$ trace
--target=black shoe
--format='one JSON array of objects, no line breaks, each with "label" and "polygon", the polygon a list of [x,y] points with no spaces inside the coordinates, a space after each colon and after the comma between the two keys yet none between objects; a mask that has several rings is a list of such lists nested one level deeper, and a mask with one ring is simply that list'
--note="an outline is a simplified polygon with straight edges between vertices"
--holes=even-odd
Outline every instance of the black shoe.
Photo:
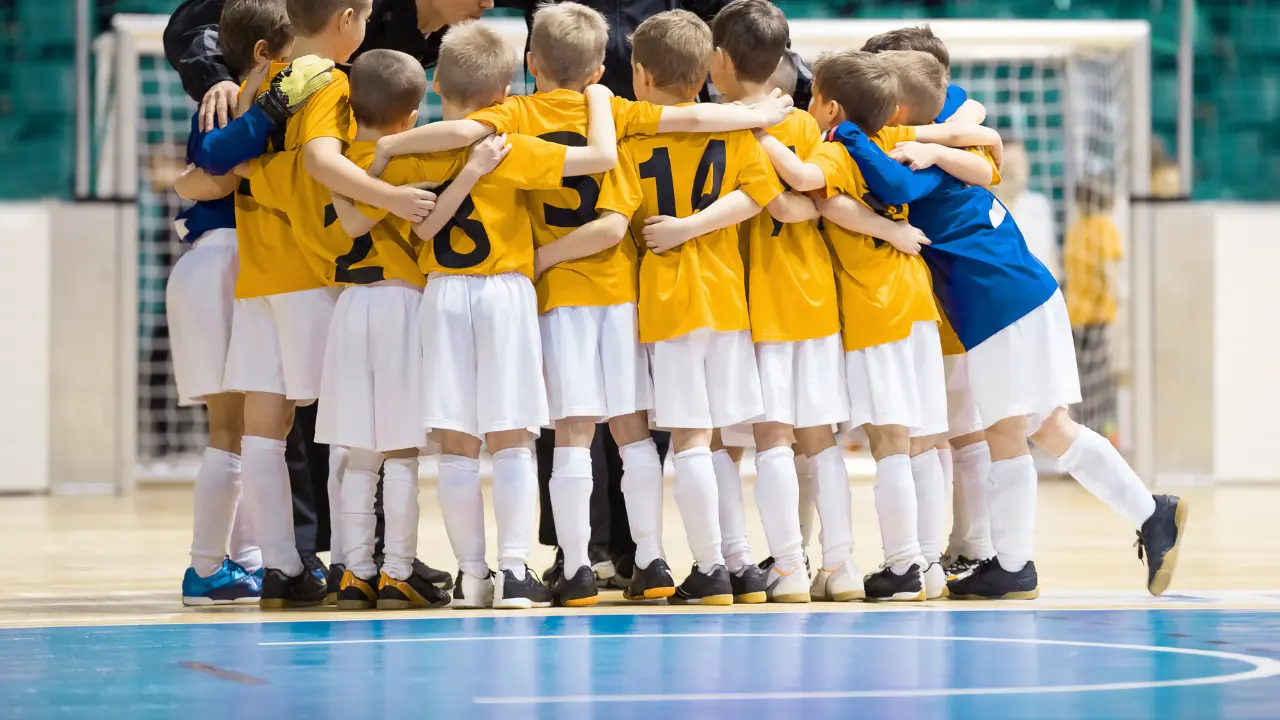
[{"label": "black shoe", "polygon": [[555,561],[543,574],[544,581],[554,586],[558,583],[563,576],[564,572],[564,554],[562,549],[557,546],[556,549]]},{"label": "black shoe", "polygon": [[1189,511],[1187,503],[1176,496],[1155,495],[1155,512],[1143,524],[1138,533],[1138,556],[1141,561],[1145,556],[1148,572],[1148,590],[1154,597],[1163,594],[1168,588],[1177,564],[1179,546]]},{"label": "black shoe", "polygon": [[722,565],[715,565],[711,574],[707,574],[698,569],[696,563],[686,580],[677,588],[675,594],[668,599],[672,604],[727,605],[733,604],[734,594],[730,572]]},{"label": "black shoe", "polygon": [[579,568],[571,578],[563,574],[553,587],[553,596],[557,605],[567,607],[584,607],[594,605],[599,601],[599,593],[594,575],[591,568],[584,566]]},{"label": "black shoe", "polygon": [[317,606],[324,603],[327,595],[327,579],[305,569],[296,576],[288,576],[282,570],[275,568],[265,568],[260,605],[261,609],[281,609],[299,607]]},{"label": "black shoe", "polygon": [[735,603],[742,604],[755,604],[767,602],[767,592],[766,573],[754,564],[746,564],[736,573],[730,573],[730,579]]},{"label": "black shoe", "polygon": [[340,563],[330,565],[326,581],[327,587],[327,591],[326,604],[333,605],[337,602],[341,584],[342,577],[346,571],[345,565]]},{"label": "black shoe", "polygon": [[941,564],[948,580],[953,579],[977,567],[981,563],[981,559],[960,554],[955,556],[943,556]]},{"label": "black shoe", "polygon": [[1000,599],[1027,600],[1038,598],[1038,576],[1034,563],[1029,561],[1016,573],[1006,571],[995,558],[982,561],[968,573],[948,581],[948,589],[950,597],[957,600],[996,600]]},{"label": "black shoe", "polygon": [[382,572],[378,580],[376,599],[376,605],[379,610],[389,610],[448,607],[452,599],[450,593],[431,582],[415,569],[406,580],[398,580]]},{"label": "black shoe", "polygon": [[631,582],[624,591],[624,598],[630,600],[639,600],[669,598],[675,594],[676,588],[668,565],[664,559],[658,558],[652,561],[648,567],[644,568],[636,567]]},{"label": "black shoe", "polygon": [[517,579],[511,570],[502,570],[493,579],[494,590],[493,607],[497,609],[524,609],[549,607],[553,599],[552,592],[526,567],[523,579]]},{"label": "black shoe", "polygon": [[624,590],[630,586],[636,571],[634,558],[634,554],[614,555],[613,560],[615,570],[615,574],[607,583],[607,588]]},{"label": "black shoe", "polygon": [[375,575],[368,578],[360,578],[350,571],[345,571],[341,577],[335,605],[342,610],[364,610],[374,608],[378,598],[378,594],[376,590],[378,579]]},{"label": "black shoe", "polygon": [[904,574],[899,575],[886,565],[863,579],[867,601],[924,601],[926,597],[922,571],[918,564],[913,563]]},{"label": "black shoe", "polygon": [[597,586],[606,586],[616,573],[616,568],[610,555],[604,545],[592,545],[588,546],[588,558]]},{"label": "black shoe", "polygon": [[317,576],[320,582],[325,584],[327,589],[328,577],[328,568],[324,562],[314,553],[305,553],[301,555],[305,569],[311,573]]},{"label": "black shoe", "polygon": [[412,572],[414,576],[444,591],[450,591],[453,587],[453,579],[447,572],[432,568],[420,560],[415,557]]}]

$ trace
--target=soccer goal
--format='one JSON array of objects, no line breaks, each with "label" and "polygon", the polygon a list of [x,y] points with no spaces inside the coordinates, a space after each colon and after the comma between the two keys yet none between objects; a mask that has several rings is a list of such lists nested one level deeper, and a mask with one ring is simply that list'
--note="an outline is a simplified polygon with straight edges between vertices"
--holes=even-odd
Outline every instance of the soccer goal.
[{"label": "soccer goal", "polygon": [[[1085,179],[1114,197],[1112,215],[1123,239],[1127,269],[1118,288],[1120,316],[1112,331],[1110,380],[1118,384],[1117,423],[1120,442],[1141,469],[1149,469],[1151,324],[1148,223],[1129,201],[1147,194],[1150,170],[1150,29],[1145,21],[1078,21],[950,20],[929,23],[951,50],[953,79],[989,109],[987,123],[1024,144],[1029,160],[1028,189],[1047,198],[1053,242],[1058,246],[1074,212],[1076,187]],[[96,39],[92,137],[81,143],[91,178],[80,178],[94,196],[137,200],[137,296],[136,411],[127,418],[136,430],[119,433],[136,457],[139,480],[194,477],[197,455],[205,444],[205,419],[201,408],[179,408],[173,382],[164,305],[164,289],[171,265],[183,250],[171,225],[181,203],[167,186],[179,166],[194,105],[184,94],[177,76],[164,59],[161,38],[166,16],[118,15],[111,31]],[[809,62],[825,51],[859,47],[869,36],[921,20],[797,20],[791,20],[793,47]],[[522,19],[488,20],[522,53],[526,36]],[[438,98],[429,95],[422,117],[438,118]],[[513,92],[530,91],[522,72],[513,81]]]}]

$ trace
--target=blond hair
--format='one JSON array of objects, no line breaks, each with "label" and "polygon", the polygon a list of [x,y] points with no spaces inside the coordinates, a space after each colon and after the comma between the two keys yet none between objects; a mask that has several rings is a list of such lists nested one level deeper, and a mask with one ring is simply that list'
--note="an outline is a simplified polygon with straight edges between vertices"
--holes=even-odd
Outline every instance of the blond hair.
[{"label": "blond hair", "polygon": [[540,73],[559,86],[567,87],[585,86],[587,80],[604,62],[609,32],[608,22],[600,12],[575,2],[540,5],[534,15],[530,39],[530,50]]},{"label": "blond hair", "polygon": [[932,55],[922,51],[885,51],[878,54],[895,73],[899,84],[898,101],[906,114],[903,124],[919,125],[932,123],[945,104],[948,84],[945,67]]},{"label": "blond hair", "polygon": [[441,96],[454,103],[477,106],[486,106],[500,98],[510,84],[517,64],[515,53],[494,29],[478,21],[466,21],[450,27],[441,42],[438,65],[434,77],[439,86]]},{"label": "blond hair", "polygon": [[697,15],[685,10],[672,10],[656,14],[643,21],[631,37],[633,62],[642,66],[650,73],[657,88],[690,95],[696,93],[705,82],[713,49],[711,31]]},{"label": "blond hair", "polygon": [[835,101],[845,113],[846,119],[856,124],[867,134],[875,134],[890,120],[896,110],[899,88],[896,73],[877,55],[862,51],[846,50],[823,54],[813,66],[813,91],[827,101]]},{"label": "blond hair", "polygon": [[350,76],[350,97],[352,110],[358,125],[374,128],[386,128],[403,120],[417,110],[426,93],[426,75],[419,62],[406,53],[384,49],[375,49],[362,54],[353,63]]}]

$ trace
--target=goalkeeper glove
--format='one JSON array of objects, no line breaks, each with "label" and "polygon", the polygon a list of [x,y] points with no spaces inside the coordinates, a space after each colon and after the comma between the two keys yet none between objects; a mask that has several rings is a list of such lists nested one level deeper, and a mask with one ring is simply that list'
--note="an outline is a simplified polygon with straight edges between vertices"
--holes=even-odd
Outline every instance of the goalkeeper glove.
[{"label": "goalkeeper glove", "polygon": [[296,59],[281,71],[272,79],[269,89],[259,95],[255,102],[277,126],[282,126],[293,113],[313,94],[328,84],[332,79],[333,61],[324,59],[314,55],[308,55]]}]

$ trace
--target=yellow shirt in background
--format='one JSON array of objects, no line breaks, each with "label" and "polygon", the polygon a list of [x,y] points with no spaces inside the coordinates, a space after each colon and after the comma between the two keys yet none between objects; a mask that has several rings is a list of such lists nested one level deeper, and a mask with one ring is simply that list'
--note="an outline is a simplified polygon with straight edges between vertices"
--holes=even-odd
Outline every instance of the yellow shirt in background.
[{"label": "yellow shirt in background", "polygon": [[1112,323],[1116,315],[1116,302],[1107,272],[1108,266],[1123,258],[1123,249],[1121,236],[1111,217],[1103,214],[1087,214],[1078,219],[1069,229],[1066,235],[1063,247],[1065,298],[1072,326]]}]

